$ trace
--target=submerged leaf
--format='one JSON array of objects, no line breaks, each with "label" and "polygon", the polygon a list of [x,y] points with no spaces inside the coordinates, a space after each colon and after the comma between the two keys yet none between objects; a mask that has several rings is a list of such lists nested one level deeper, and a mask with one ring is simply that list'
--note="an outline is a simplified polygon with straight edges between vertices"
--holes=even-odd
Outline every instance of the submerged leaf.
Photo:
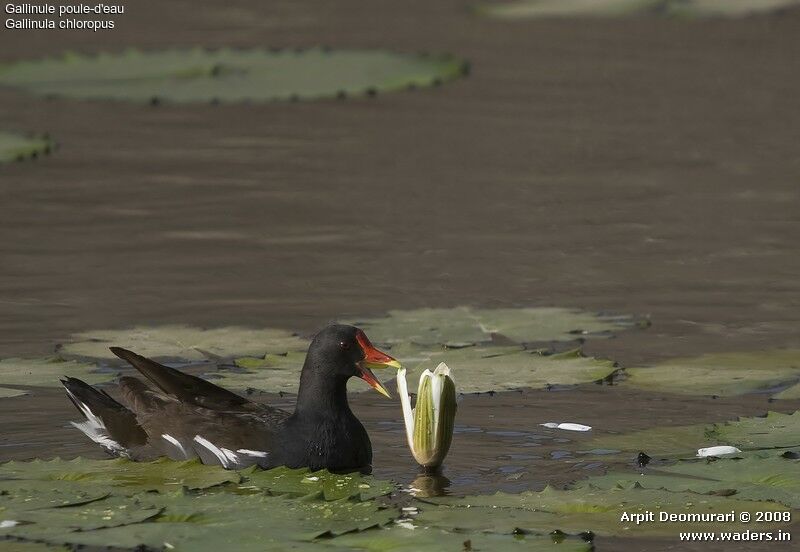
[{"label": "submerged leaf", "polygon": [[4,131],[0,131],[0,163],[29,159],[37,157],[39,155],[47,153],[53,146],[52,142],[47,138],[42,137],[26,136],[14,133]]},{"label": "submerged leaf", "polygon": [[627,317],[601,315],[562,308],[525,308],[479,309],[468,307],[457,307],[449,309],[392,310],[386,317],[359,319],[343,322],[361,327],[370,337],[373,342],[388,344],[409,343],[427,346],[440,345],[455,347],[492,341],[493,334],[498,334],[518,343],[557,341],[570,341],[579,336],[608,336],[608,332],[628,328],[634,323]]},{"label": "submerged leaf", "polygon": [[505,3],[492,3],[481,5],[478,11],[489,16],[504,19],[517,19],[559,17],[615,17],[644,15],[690,17],[716,17],[720,16],[735,17],[774,11],[800,3],[796,0],[513,0]]},{"label": "submerged leaf", "polygon": [[411,86],[428,86],[455,79],[465,73],[466,62],[447,56],[401,54],[375,50],[336,50],[312,49],[300,52],[259,49],[227,49],[211,50],[196,48],[144,52],[140,51],[89,56],[77,54],[62,57],[12,63],[0,68],[0,84],[19,87],[37,94],[86,99],[110,99],[147,102],[163,100],[177,102],[221,102],[306,100],[365,95],[405,89]]},{"label": "submerged leaf", "polygon": [[92,384],[108,381],[113,378],[114,374],[97,372],[97,365],[75,361],[66,361],[59,358],[24,359],[12,358],[0,360],[0,384],[55,387],[60,385],[59,379],[65,376],[76,377]]}]

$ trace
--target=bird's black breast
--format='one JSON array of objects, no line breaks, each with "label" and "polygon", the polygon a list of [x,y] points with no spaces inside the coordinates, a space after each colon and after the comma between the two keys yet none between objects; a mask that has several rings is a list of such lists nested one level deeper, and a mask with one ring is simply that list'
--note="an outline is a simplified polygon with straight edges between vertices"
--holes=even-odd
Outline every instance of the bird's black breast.
[{"label": "bird's black breast", "polygon": [[372,458],[371,444],[367,433],[363,426],[353,414],[348,412],[343,416],[305,418],[298,416],[293,416],[288,419],[279,436],[270,464],[275,465],[285,465],[292,468],[307,467],[312,470],[326,469],[337,472],[366,470],[371,466]]}]

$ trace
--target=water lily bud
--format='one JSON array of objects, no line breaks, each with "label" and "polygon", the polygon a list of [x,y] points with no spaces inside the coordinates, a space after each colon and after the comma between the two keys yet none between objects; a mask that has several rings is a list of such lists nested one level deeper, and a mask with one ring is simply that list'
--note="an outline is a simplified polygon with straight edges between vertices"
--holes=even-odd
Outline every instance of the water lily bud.
[{"label": "water lily bud", "polygon": [[397,385],[403,411],[408,443],[415,460],[422,466],[429,469],[439,467],[448,453],[451,444],[457,407],[455,384],[450,374],[450,370],[445,363],[440,363],[433,372],[426,369],[420,377],[416,405],[412,410],[406,382],[406,370],[402,368],[398,370]]}]

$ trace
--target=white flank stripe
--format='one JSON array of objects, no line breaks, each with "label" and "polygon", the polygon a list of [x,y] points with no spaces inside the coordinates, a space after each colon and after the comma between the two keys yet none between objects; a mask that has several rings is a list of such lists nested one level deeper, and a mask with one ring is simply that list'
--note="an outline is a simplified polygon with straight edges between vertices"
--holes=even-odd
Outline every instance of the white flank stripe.
[{"label": "white flank stripe", "polygon": [[245,449],[238,449],[236,452],[244,455],[253,457],[264,458],[268,457],[269,453],[264,451],[260,451]]},{"label": "white flank stripe", "polygon": [[162,434],[161,437],[168,442],[174,446],[183,457],[184,460],[189,459],[189,455],[186,450],[180,442],[176,439],[170,435],[166,434]]},{"label": "white flank stripe", "polygon": [[229,468],[236,464],[238,459],[234,453],[228,449],[220,448],[198,434],[194,438],[194,442],[201,446],[216,457],[220,464],[224,467]]}]

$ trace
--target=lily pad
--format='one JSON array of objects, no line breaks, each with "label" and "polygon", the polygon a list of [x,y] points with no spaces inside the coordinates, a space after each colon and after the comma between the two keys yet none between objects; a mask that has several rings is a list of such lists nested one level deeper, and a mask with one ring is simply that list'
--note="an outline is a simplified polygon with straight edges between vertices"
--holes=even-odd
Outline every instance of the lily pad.
[{"label": "lily pad", "polygon": [[284,467],[279,467],[268,470],[253,467],[241,472],[245,479],[239,488],[245,489],[249,488],[268,492],[275,495],[302,496],[316,496],[327,501],[346,499],[369,500],[389,494],[395,489],[395,485],[388,481],[379,480],[372,477],[356,473],[346,474],[335,474],[324,470],[313,472],[306,469],[292,469]]},{"label": "lily pad", "polygon": [[345,322],[362,328],[373,342],[384,344],[411,343],[425,346],[438,345],[457,347],[492,341],[494,333],[519,343],[558,341],[569,341],[581,336],[608,337],[612,331],[628,328],[634,323],[629,317],[601,315],[561,308],[477,309],[469,307],[458,307],[449,309],[392,310],[387,317],[356,319]]},{"label": "lily pad", "polygon": [[[422,550],[450,550],[455,552],[470,549],[477,551],[513,550],[517,549],[535,552],[589,552],[593,549],[592,544],[575,537],[554,540],[551,536],[499,534],[478,532],[448,531],[438,528],[429,528],[412,520],[385,528],[344,535],[332,540],[319,542],[338,550],[362,550],[370,552],[406,551],[415,552]],[[464,545],[469,541],[469,548]]]},{"label": "lily pad", "polygon": [[65,533],[57,536],[33,525],[23,526],[24,535],[29,538],[38,538],[47,542],[128,548],[146,547],[198,551],[235,550],[245,552],[275,548],[304,550],[316,547],[310,542],[320,536],[329,537],[382,525],[391,521],[396,515],[393,510],[381,507],[375,501],[357,502],[346,500],[333,501],[301,500],[260,494],[232,496],[223,492],[205,493],[198,495],[178,492],[168,495],[137,495],[130,500],[154,504],[162,510],[156,521],[106,529]]},{"label": "lily pad", "polygon": [[0,398],[7,398],[20,396],[29,394],[27,391],[9,388],[0,387]]},{"label": "lily pad", "polygon": [[692,493],[645,489],[639,487],[602,489],[586,488],[562,491],[547,487],[543,491],[514,494],[499,493],[487,496],[473,496],[446,502],[447,507],[425,510],[420,517],[430,526],[451,526],[457,518],[459,527],[473,531],[488,530],[499,532],[511,532],[516,528],[537,533],[545,533],[556,530],[573,533],[590,530],[599,535],[652,536],[674,536],[676,531],[706,531],[733,530],[748,526],[737,522],[709,522],[649,523],[637,524],[622,517],[623,513],[635,514],[654,511],[656,519],[661,511],[678,514],[727,514],[731,512],[782,511],[787,510],[783,505],[742,500],[718,496],[703,496]]},{"label": "lily pad", "polygon": [[476,11],[489,16],[504,19],[519,19],[561,17],[616,17],[650,15],[657,16],[698,17],[738,17],[760,13],[771,12],[799,4],[798,0],[515,0],[511,2],[483,4]]},{"label": "lily pad", "polygon": [[676,464],[643,473],[615,473],[591,478],[577,483],[576,488],[594,488],[605,489],[642,487],[648,489],[662,489],[675,492],[687,491],[702,494],[726,495],[751,500],[763,500],[777,502],[793,508],[800,508],[800,461],[783,458],[775,453],[768,454],[761,452],[738,455],[734,458],[721,458],[711,462],[704,460],[681,461]]},{"label": "lily pad", "polygon": [[0,163],[30,159],[49,153],[53,145],[51,141],[45,137],[27,136],[0,130]]},{"label": "lily pad", "polygon": [[687,458],[694,457],[698,449],[714,445],[725,445],[737,447],[743,451],[800,446],[800,411],[793,414],[770,412],[764,417],[749,417],[723,423],[657,427],[620,434],[597,435],[581,445],[587,453],[598,449],[619,451],[628,457],[644,450],[648,455],[666,458]]},{"label": "lily pad", "polygon": [[699,357],[670,360],[650,368],[630,368],[625,370],[628,376],[624,384],[641,388],[681,394],[731,396],[760,392],[768,393],[778,389],[793,385],[800,381],[800,350],[792,349],[775,350],[758,352],[707,354]]},{"label": "lily pad", "polygon": [[762,13],[772,12],[798,5],[798,0],[671,0],[666,3],[664,11],[666,15],[693,17],[739,17]]},{"label": "lily pad", "polygon": [[[73,531],[90,532],[100,529],[139,523],[155,517],[163,510],[160,506],[153,505],[153,501],[145,496],[132,500],[127,497],[108,497],[103,499],[77,505],[33,509],[27,507],[27,502],[35,498],[36,493],[29,491],[18,495],[10,494],[3,495],[3,503],[2,517],[18,521],[18,525],[0,530],[0,535],[8,535],[50,542],[54,544],[67,544],[63,536]],[[42,488],[39,494],[47,494],[48,490]]]},{"label": "lily pad", "polygon": [[146,52],[131,50],[122,53],[93,55],[68,54],[63,57],[13,63],[0,68],[0,84],[19,87],[40,95],[85,99],[109,99],[133,101],[222,102],[305,100],[365,95],[433,85],[457,78],[467,72],[465,61],[448,56],[411,55],[374,50],[341,50],[312,49],[301,51],[222,49],[213,51],[197,48]]},{"label": "lily pad", "polygon": [[[617,370],[613,361],[583,356],[578,349],[557,354],[546,355],[517,346],[479,346],[454,349],[426,349],[400,346],[390,350],[409,368],[409,381],[415,382],[425,369],[433,371],[439,363],[444,362],[452,369],[459,393],[469,393],[517,389],[524,388],[546,388],[557,385],[572,385],[600,380],[607,377]],[[425,360],[408,360],[417,357]]]},{"label": "lily pad", "polygon": [[60,358],[51,357],[38,359],[23,359],[13,358],[0,360],[0,384],[53,387],[60,385],[58,380],[64,376],[77,377],[91,384],[104,382],[113,378],[114,374],[97,372],[97,365],[71,360],[64,360]]},{"label": "lily pad", "polygon": [[775,412],[770,412],[764,417],[741,418],[737,421],[723,424],[715,424],[709,431],[710,435],[721,443],[736,446],[743,450],[752,449],[784,448],[800,446],[800,410],[792,414],[786,414]]},{"label": "lily pad", "polygon": [[237,472],[229,471],[217,466],[205,466],[198,460],[177,462],[166,459],[161,459],[151,462],[134,462],[126,459],[102,460],[94,460],[79,458],[67,461],[57,458],[52,460],[35,460],[27,462],[19,462],[13,461],[0,465],[0,490],[6,480],[15,481],[46,481],[53,485],[57,482],[78,482],[90,489],[95,486],[106,489],[120,489],[130,493],[146,491],[171,491],[185,487],[191,489],[204,489],[228,483],[240,483],[241,477]]},{"label": "lily pad", "polygon": [[616,17],[649,12],[665,2],[658,0],[516,0],[510,2],[486,4],[481,5],[478,9],[479,13],[498,18],[507,19],[519,19],[553,17]]},{"label": "lily pad", "polygon": [[284,330],[274,329],[253,329],[238,327],[228,327],[209,329],[177,325],[155,327],[139,327],[123,330],[97,330],[73,335],[73,341],[62,345],[59,350],[61,354],[100,359],[117,359],[108,348],[114,346],[126,348],[150,358],[193,360],[203,360],[209,357],[205,353],[224,358],[232,358],[243,355],[254,356],[262,356],[267,352],[281,354],[291,351],[303,351],[307,349],[309,341]]},{"label": "lily pad", "polygon": [[239,389],[256,388],[264,391],[296,393],[299,385],[299,376],[305,360],[306,352],[291,351],[285,354],[267,354],[261,357],[241,357],[233,360],[237,369],[222,368],[204,374],[213,378],[215,383],[230,388]]}]

